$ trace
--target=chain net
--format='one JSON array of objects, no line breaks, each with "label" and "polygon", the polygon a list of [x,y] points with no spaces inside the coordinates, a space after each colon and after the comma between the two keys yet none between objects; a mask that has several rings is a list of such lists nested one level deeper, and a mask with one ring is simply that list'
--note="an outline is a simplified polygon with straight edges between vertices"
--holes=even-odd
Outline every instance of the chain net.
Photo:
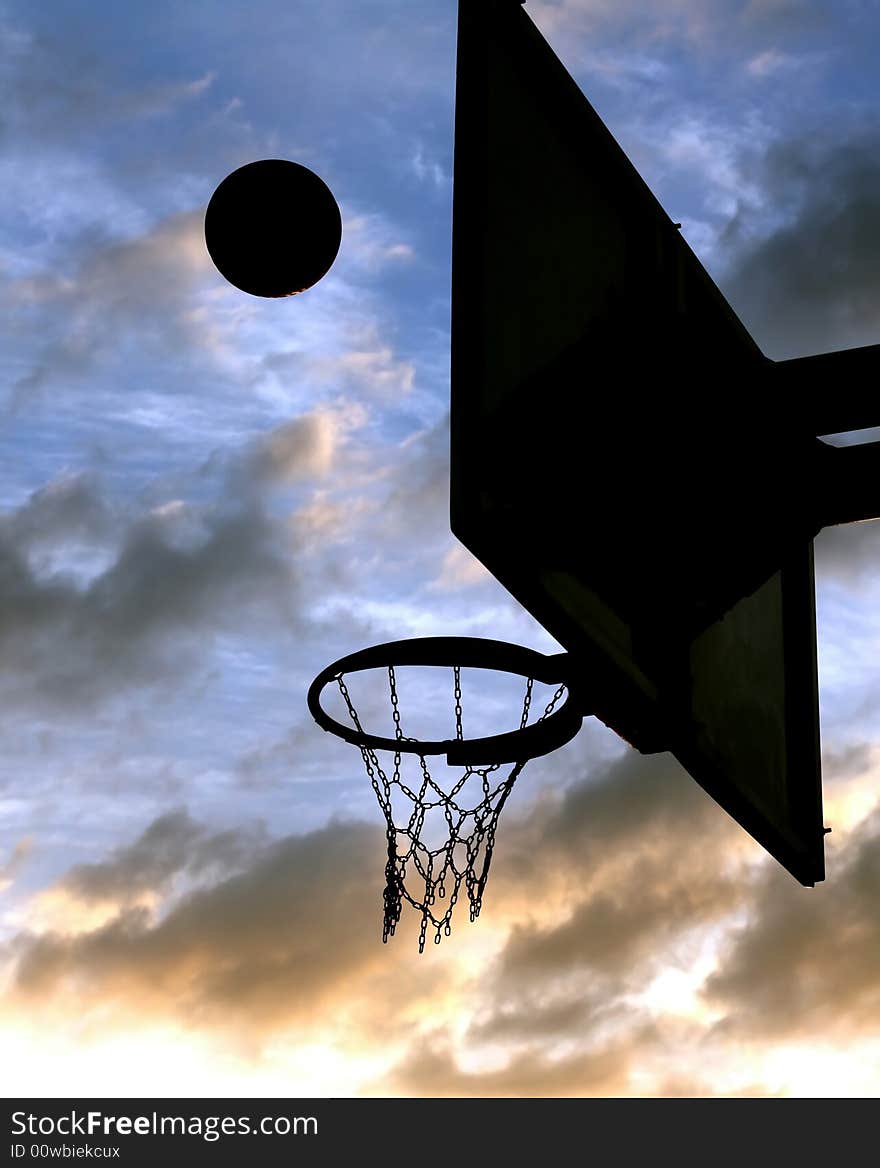
[{"label": "chain net", "polygon": [[[431,776],[424,755],[419,754],[417,778],[411,786],[401,773],[402,753],[394,752],[391,774],[381,765],[375,749],[360,746],[365,768],[386,822],[387,854],[385,873],[383,943],[394,935],[405,900],[420,913],[419,950],[422,954],[430,928],[435,945],[451,932],[451,917],[463,891],[472,921],[479,915],[495,843],[495,834],[501,811],[527,759],[515,763],[504,774],[500,763],[483,766],[463,766],[463,774],[446,789]],[[433,849],[422,837],[427,817],[437,808],[445,821],[446,837]],[[395,737],[402,742],[414,742],[403,734],[394,666],[387,667]],[[456,738],[462,740],[461,670],[453,666]],[[343,674],[335,679],[354,726],[362,733],[362,727]],[[534,679],[528,678],[519,729],[528,725]],[[567,688],[561,684],[537,721],[542,721],[551,714]]]}]

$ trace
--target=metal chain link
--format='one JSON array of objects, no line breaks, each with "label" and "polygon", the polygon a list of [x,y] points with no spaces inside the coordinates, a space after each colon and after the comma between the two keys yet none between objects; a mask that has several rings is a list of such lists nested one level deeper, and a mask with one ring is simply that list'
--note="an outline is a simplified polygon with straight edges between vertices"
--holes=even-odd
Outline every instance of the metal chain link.
[{"label": "metal chain link", "polygon": [[533,678],[528,678],[527,683],[520,726],[520,729],[524,729],[528,723],[528,719],[532,698],[533,682]]},{"label": "metal chain link", "polygon": [[397,692],[395,671],[393,666],[389,664],[388,668],[390,693],[392,708],[392,714],[395,726],[395,737],[399,739],[403,738],[399,709],[399,700]]},{"label": "metal chain link", "polygon": [[[496,782],[492,777],[501,764],[465,768],[461,777],[446,792],[432,777],[424,755],[419,755],[419,790],[415,790],[401,776],[402,754],[396,750],[391,779],[386,775],[373,748],[360,747],[365,769],[386,821],[387,858],[385,872],[383,943],[395,934],[404,899],[420,912],[419,953],[424,952],[429,926],[434,930],[434,944],[451,933],[451,918],[464,885],[471,922],[479,916],[494,849],[497,826],[502,809],[527,760],[517,761],[507,775]],[[447,839],[433,850],[420,839],[427,812],[440,807],[447,826]],[[396,740],[409,741],[402,732],[395,668],[388,666],[389,686]],[[461,666],[453,666],[457,740],[462,741]],[[413,806],[404,826],[398,826],[391,803],[394,790],[398,790]],[[335,678],[355,729],[364,732],[343,675]],[[482,797],[471,807],[462,806],[459,798],[471,779],[477,779]],[[533,679],[528,679],[519,728],[527,726],[533,693]],[[567,688],[561,684],[536,721],[540,722],[550,715]],[[424,890],[420,896],[411,888],[413,876]],[[446,901],[443,913],[435,912],[436,900]],[[464,863],[456,852],[464,850]]]},{"label": "metal chain link", "polygon": [[561,684],[553,696],[546,706],[544,712],[538,720],[538,723],[542,721],[552,713],[559,700],[566,691],[566,684]]}]

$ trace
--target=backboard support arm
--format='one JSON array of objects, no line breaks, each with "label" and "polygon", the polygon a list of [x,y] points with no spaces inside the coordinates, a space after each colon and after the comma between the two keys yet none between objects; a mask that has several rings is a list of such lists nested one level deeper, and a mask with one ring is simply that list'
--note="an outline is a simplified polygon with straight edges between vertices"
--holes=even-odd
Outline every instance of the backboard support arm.
[{"label": "backboard support arm", "polygon": [[812,412],[803,413],[797,406],[795,410],[803,427],[814,436],[844,433],[880,426],[880,395],[866,393],[866,389],[880,381],[880,344],[861,347],[775,362],[773,367],[781,394],[791,393],[798,404],[812,398],[814,404]]},{"label": "backboard support arm", "polygon": [[817,487],[817,519],[821,527],[871,520],[880,519],[880,441],[861,445],[840,448],[826,447],[827,454],[823,454],[821,471]]}]

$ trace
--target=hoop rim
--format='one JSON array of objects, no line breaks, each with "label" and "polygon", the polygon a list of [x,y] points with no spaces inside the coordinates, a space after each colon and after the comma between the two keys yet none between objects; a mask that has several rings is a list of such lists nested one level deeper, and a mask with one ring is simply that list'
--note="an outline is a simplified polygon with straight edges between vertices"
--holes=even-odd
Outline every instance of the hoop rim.
[{"label": "hoop rim", "polygon": [[[521,762],[550,753],[569,742],[579,732],[585,713],[582,697],[572,686],[570,655],[566,653],[548,655],[508,642],[474,637],[425,637],[394,641],[369,647],[345,656],[330,664],[317,675],[308,690],[307,703],[313,718],[321,728],[360,748],[420,755],[445,755],[449,765],[478,766]],[[541,721],[522,728],[490,736],[470,739],[420,740],[377,736],[336,721],[321,707],[320,698],[326,685],[344,675],[376,668],[408,665],[419,666],[473,667],[511,673],[549,684],[566,685],[569,691],[562,705]]]}]

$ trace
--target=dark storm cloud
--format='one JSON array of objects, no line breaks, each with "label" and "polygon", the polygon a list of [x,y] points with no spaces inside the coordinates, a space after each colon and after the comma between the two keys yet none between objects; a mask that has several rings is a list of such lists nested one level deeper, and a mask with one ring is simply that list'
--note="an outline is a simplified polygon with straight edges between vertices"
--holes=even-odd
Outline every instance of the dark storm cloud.
[{"label": "dark storm cloud", "polygon": [[133,842],[118,848],[103,862],[77,865],[68,872],[58,886],[83,902],[113,900],[123,904],[145,892],[164,892],[172,878],[184,873],[195,878],[216,870],[225,875],[249,861],[258,849],[261,832],[255,831],[248,833],[240,829],[211,833],[181,808],[164,814],[157,819]]},{"label": "dark storm cloud", "polygon": [[515,925],[493,968],[491,990],[473,1033],[475,1038],[553,1039],[569,1023],[586,1035],[610,1012],[619,1012],[619,996],[643,986],[668,958],[669,946],[690,930],[719,919],[742,902],[743,889],[729,863],[736,828],[669,756],[640,757],[632,752],[607,768],[602,777],[573,785],[549,816],[541,814],[506,837],[489,895],[511,895],[513,882],[532,870],[533,885],[564,886],[566,909],[558,923]]},{"label": "dark storm cloud", "polygon": [[242,851],[250,852],[249,866],[181,899],[157,921],[141,909],[123,909],[106,926],[78,935],[20,936],[14,944],[16,996],[33,1009],[39,1001],[49,1006],[56,995],[74,994],[82,1004],[175,1015],[186,1024],[200,1018],[205,1024],[268,1026],[298,1019],[316,1021],[315,1011],[337,998],[355,975],[362,974],[387,952],[376,938],[381,879],[381,833],[359,825],[338,825],[257,848],[247,834],[238,840],[200,839],[192,824],[179,816],[155,823],[130,849],[124,849],[99,870],[74,869],[62,887],[74,892],[84,882],[89,899],[99,891],[124,895],[137,887],[161,888],[185,854],[187,866],[226,858],[238,865]]},{"label": "dark storm cloud", "polygon": [[81,473],[66,475],[33,492],[16,511],[8,513],[0,519],[0,530],[6,528],[10,540],[20,552],[26,553],[38,562],[42,556],[49,557],[63,549],[76,548],[100,552],[119,535],[119,520],[102,496],[97,483],[91,476]]},{"label": "dark storm cloud", "polygon": [[[467,1074],[442,1039],[407,1057],[389,1081],[406,1092],[513,1094],[626,1092],[633,1089],[633,1073],[657,1077],[650,1093],[711,1096],[718,1087],[670,1069],[682,1051],[704,1044],[707,1057],[722,1057],[729,1041],[808,1036],[839,1023],[858,1035],[880,1012],[876,900],[880,875],[880,819],[876,815],[849,844],[856,851],[844,876],[816,890],[804,890],[772,863],[748,870],[735,857],[757,858],[757,848],[667,759],[627,756],[597,781],[578,784],[546,814],[536,811],[531,821],[507,822],[483,912],[502,911],[518,896],[537,897],[546,886],[543,915],[559,917],[557,925],[514,925],[506,945],[469,992],[473,1010],[467,1036],[471,1049],[508,1050],[511,1055],[501,1070]],[[680,945],[685,967],[694,959],[693,943],[710,929],[730,930],[732,920],[746,921],[723,949],[708,994],[710,1005],[727,1010],[727,1019],[715,1030],[696,1020],[649,1012],[636,999],[655,974],[678,966],[669,956]],[[838,777],[864,771],[866,751],[853,751],[830,766]],[[734,1094],[765,1094],[765,1085],[731,1087]],[[566,1053],[558,1063],[547,1057],[558,1043]]]},{"label": "dark storm cloud", "polygon": [[[262,1012],[279,1020],[339,986],[356,967],[375,958],[406,968],[414,961],[415,914],[408,913],[400,936],[386,949],[378,941],[382,861],[381,832],[373,826],[334,824],[324,830],[262,846],[254,832],[211,833],[180,810],[161,816],[134,842],[116,849],[104,862],[74,867],[55,887],[80,902],[116,901],[120,912],[108,925],[76,936],[19,937],[16,943],[18,989],[50,999],[76,984],[90,1001],[111,997],[135,1003],[157,986],[151,1008],[161,1013],[177,1010],[182,995],[193,1010],[225,1008],[231,1021]],[[563,1037],[566,1027],[588,1039],[598,1021],[609,1014],[637,1025],[639,1014],[621,1015],[618,998],[653,969],[652,946],[707,919],[710,904],[723,913],[732,898],[706,860],[730,839],[719,819],[703,814],[685,779],[661,760],[639,760],[613,766],[597,785],[586,784],[555,803],[549,814],[507,821],[484,911],[506,914],[525,888],[536,902],[565,881],[569,923],[553,928],[517,926],[497,961],[469,994],[477,1017],[470,1042],[500,1039],[532,1042]],[[174,902],[156,919],[130,906],[140,893],[165,891],[176,874],[194,876],[213,872],[213,882]],[[566,1077],[537,1054],[509,1073],[509,1085],[534,1073],[536,1090]],[[570,1064],[571,1081],[586,1084],[593,1072],[589,1058]],[[295,1006],[288,1001],[287,979],[296,979],[299,1000]],[[231,936],[235,937],[234,955],[218,961]],[[517,1024],[516,1009],[533,1017]],[[589,988],[603,990],[605,1005]]]},{"label": "dark storm cloud", "polygon": [[829,881],[806,894],[783,874],[770,869],[756,893],[746,925],[737,931],[722,951],[718,972],[710,978],[705,989],[710,1003],[726,1011],[719,1028],[736,1036],[751,1036],[762,1039],[803,1038],[818,1034],[828,1039],[836,1035],[864,1036],[880,1026],[880,914],[876,911],[880,892],[880,813],[876,812],[846,839],[846,855],[837,857]]},{"label": "dark storm cloud", "polygon": [[576,974],[598,979],[618,987],[634,973],[642,980],[653,959],[680,930],[710,921],[739,902],[739,894],[730,876],[689,865],[673,870],[669,854],[657,861],[639,860],[607,882],[611,887],[590,888],[589,875],[584,876],[590,892],[560,926],[515,930],[502,958],[502,975],[515,983],[539,977],[550,980]]},{"label": "dark storm cloud", "polygon": [[[747,890],[730,863],[737,830],[668,756],[642,757],[632,753],[603,768],[522,819],[505,822],[483,913],[500,912],[515,920],[517,900],[524,898],[557,924],[513,924],[506,945],[468,992],[473,1011],[466,1038],[473,1050],[507,1048],[510,1056],[500,1070],[465,1073],[443,1039],[409,1055],[388,1079],[394,1089],[409,1093],[474,1094],[617,1094],[632,1089],[632,1072],[666,1062],[679,1041],[696,1041],[700,1028],[691,1022],[658,1028],[640,1005],[626,1001],[668,964],[670,944],[742,907]],[[711,1094],[711,1088],[680,1083],[682,1093]]]},{"label": "dark storm cloud", "polygon": [[776,143],[769,149],[754,177],[762,189],[764,202],[780,225],[768,235],[754,239],[749,221],[755,213],[746,209],[730,222],[727,243],[740,251],[725,288],[733,304],[769,356],[779,359],[880,342],[880,266],[876,263],[880,241],[880,137],[875,130],[852,129],[834,133],[821,126],[813,137]]},{"label": "dark storm cloud", "polygon": [[[530,863],[563,874],[573,870],[590,878],[649,858],[660,869],[679,855],[684,867],[704,863],[703,840],[723,837],[736,830],[725,815],[718,815],[716,806],[669,754],[641,755],[631,749],[611,761],[595,761],[572,750],[567,757],[567,785],[556,802],[551,802],[521,827],[507,856],[512,872]],[[533,842],[528,831],[540,833]]]},{"label": "dark storm cloud", "polygon": [[66,491],[41,492],[0,527],[0,664],[6,708],[48,707],[55,710],[89,708],[128,685],[173,681],[210,647],[210,633],[226,629],[295,628],[297,621],[296,574],[286,552],[283,530],[254,504],[238,512],[220,507],[201,511],[180,505],[130,518],[117,544],[104,547],[109,560],[85,585],[58,571],[42,571],[30,561],[27,550],[43,535],[48,543],[59,530],[59,514],[80,514],[92,536],[104,520],[103,505],[81,484],[71,495]]},{"label": "dark storm cloud", "polygon": [[[254,831],[211,832],[179,810],[163,816],[101,863],[74,867],[54,888],[76,904],[116,903],[112,920],[78,933],[19,934],[6,953],[14,963],[13,1003],[30,1010],[79,1009],[161,1018],[267,1036],[288,1025],[321,1025],[345,1012],[352,1051],[379,1041],[402,1043],[404,1054],[370,1090],[408,1094],[539,1095],[623,1094],[654,1083],[667,1094],[710,1095],[716,1088],[675,1067],[681,1052],[706,1043],[707,1057],[724,1058],[729,1042],[813,1033],[832,1024],[855,1031],[880,1014],[874,904],[880,872],[880,819],[876,816],[852,839],[852,859],[834,885],[807,892],[768,864],[748,871],[736,859],[755,857],[740,832],[667,758],[627,756],[588,781],[546,798],[524,818],[509,816],[502,827],[481,923],[459,920],[436,965],[415,954],[414,913],[388,947],[380,944],[382,834],[373,826],[336,823],[319,831],[266,844]],[[656,974],[668,969],[675,945],[686,969],[707,926],[730,930],[732,918],[744,922],[729,938],[707,993],[711,1004],[727,1011],[727,1021],[713,1029],[695,1018],[658,1013],[637,1000]],[[511,931],[496,958],[478,968],[456,969],[454,948],[459,931],[479,927],[491,916]],[[412,1021],[451,995],[457,1004],[455,1035],[440,1022],[428,1033]],[[166,893],[160,913],[135,907],[140,893]],[[205,882],[184,896],[170,892],[177,875]],[[866,759],[853,753],[835,769],[861,772]],[[764,1093],[737,1083],[733,1093]],[[544,925],[515,923],[532,915]]]},{"label": "dark storm cloud", "polygon": [[[98,476],[68,475],[46,485],[0,519],[0,683],[9,709],[47,712],[90,710],[132,686],[174,684],[212,659],[214,634],[320,637],[350,633],[350,645],[373,635],[354,605],[348,613],[343,601],[364,542],[381,529],[387,559],[408,556],[406,541],[418,533],[446,531],[438,516],[445,493],[445,427],[405,445],[401,466],[389,475],[384,468],[388,448],[356,435],[364,420],[360,407],[341,405],[314,408],[230,451],[220,451],[189,476],[150,485],[155,509],[141,502],[112,506]],[[340,595],[332,616],[309,618],[313,604]],[[276,507],[277,491],[284,492],[284,508]],[[404,482],[413,483],[410,509]],[[357,498],[361,480],[368,494]]]},{"label": "dark storm cloud", "polygon": [[831,781],[856,778],[867,773],[873,762],[873,744],[862,742],[831,750],[823,750],[822,762],[824,778]]}]

